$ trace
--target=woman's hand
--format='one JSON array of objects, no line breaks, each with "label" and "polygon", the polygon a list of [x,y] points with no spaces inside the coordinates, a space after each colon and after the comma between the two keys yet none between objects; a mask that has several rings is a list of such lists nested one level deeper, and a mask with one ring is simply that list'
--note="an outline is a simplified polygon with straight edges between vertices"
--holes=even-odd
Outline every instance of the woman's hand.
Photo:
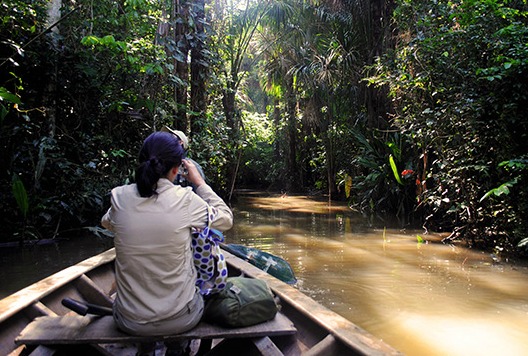
[{"label": "woman's hand", "polygon": [[183,175],[184,178],[193,184],[196,188],[203,184],[205,184],[205,182],[203,178],[196,167],[191,161],[187,159],[183,159],[182,164],[185,169],[185,171]]}]

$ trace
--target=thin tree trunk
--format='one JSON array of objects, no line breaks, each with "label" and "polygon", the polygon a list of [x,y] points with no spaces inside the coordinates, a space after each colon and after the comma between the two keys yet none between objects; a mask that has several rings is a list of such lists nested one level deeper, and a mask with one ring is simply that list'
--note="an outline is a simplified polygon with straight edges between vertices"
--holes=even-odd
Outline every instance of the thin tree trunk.
[{"label": "thin tree trunk", "polygon": [[194,9],[196,14],[195,25],[196,23],[195,34],[195,45],[191,50],[191,109],[197,116],[192,117],[191,126],[191,134],[198,134],[202,126],[199,121],[204,120],[204,115],[206,108],[206,80],[208,76],[207,68],[203,54],[205,37],[204,25],[205,21],[205,0],[199,0],[195,2]]},{"label": "thin tree trunk", "polygon": [[[228,187],[234,187],[235,181],[236,183],[237,167],[236,157],[239,149],[238,145],[239,137],[239,131],[238,118],[236,114],[235,101],[235,89],[227,87],[229,88],[224,89],[222,100],[227,127],[231,129],[228,132],[232,155],[228,162],[226,167],[227,175],[226,183]],[[231,192],[228,198],[231,199]]]},{"label": "thin tree trunk", "polygon": [[335,155],[332,138],[330,137],[326,137],[326,146],[325,144],[326,150],[327,177],[328,191],[329,199],[333,199],[337,192],[335,176],[336,176],[335,167]]},{"label": "thin tree trunk", "polygon": [[224,89],[222,101],[225,117],[226,115],[226,123],[229,128],[231,128],[230,133],[230,138],[233,139],[237,137],[237,127],[235,117],[235,93],[234,89],[230,88]]},{"label": "thin tree trunk", "polygon": [[[57,76],[58,66],[57,59],[55,56],[52,61],[53,65],[53,77],[47,82],[46,99],[47,105],[48,129],[49,127],[48,134],[52,139],[55,135],[56,125],[56,119],[57,105],[56,101],[57,83]],[[59,21],[61,17],[61,13],[60,9],[62,5],[62,0],[53,0],[48,3],[47,16],[48,14],[47,25],[49,26]],[[51,46],[53,47],[51,53],[57,53],[58,43],[59,29],[58,25],[53,27],[48,35],[50,39]]]},{"label": "thin tree trunk", "polygon": [[289,77],[286,98],[286,106],[287,128],[287,140],[288,144],[287,161],[287,174],[289,182],[289,189],[294,192],[299,191],[300,187],[299,171],[297,163],[297,131],[296,98],[293,89],[293,79]]},{"label": "thin tree trunk", "polygon": [[[366,58],[368,64],[372,64],[376,58],[380,57],[389,49],[393,47],[394,43],[393,36],[390,24],[391,14],[394,9],[394,0],[370,0],[370,27],[365,35],[368,39],[368,58]],[[387,120],[387,115],[391,110],[391,106],[385,89],[380,89],[373,86],[365,87],[365,101],[367,108],[369,126],[382,129],[388,125]]]},{"label": "thin tree trunk", "polygon": [[[57,89],[57,79],[58,65],[56,56],[54,55],[51,62],[53,70],[51,76],[47,82],[43,101],[45,103],[48,128],[47,136],[54,139],[56,130],[56,123],[57,103],[56,99]],[[45,136],[40,142],[38,158],[34,174],[34,185],[35,189],[40,189],[40,179],[47,163],[47,156],[44,148],[45,144]],[[49,27],[60,20],[61,14],[60,9],[62,5],[62,0],[53,0],[48,3],[47,14],[47,27]],[[59,28],[58,25],[51,28],[51,30],[48,35],[52,49],[50,53],[56,54],[58,45]]]},{"label": "thin tree trunk", "polygon": [[[189,81],[189,70],[187,60],[187,55],[189,52],[189,45],[185,35],[186,35],[187,27],[186,23],[189,16],[189,12],[185,0],[175,0],[173,3],[173,14],[172,18],[175,23],[174,26],[174,40],[177,47],[182,55],[180,60],[174,58],[174,65],[176,73],[180,80],[186,83]],[[177,106],[175,118],[175,123],[176,128],[186,133],[188,125],[187,110],[188,105],[187,98],[187,87],[183,85],[175,85],[175,101]]]},{"label": "thin tree trunk", "polygon": [[[274,101],[273,119],[274,125],[274,131],[275,129],[274,137],[278,138],[280,134],[280,123],[281,117],[280,104],[280,100],[277,98],[275,98]],[[274,153],[274,160],[279,163],[280,157],[280,147],[279,140],[275,139],[274,144],[273,155]]]}]

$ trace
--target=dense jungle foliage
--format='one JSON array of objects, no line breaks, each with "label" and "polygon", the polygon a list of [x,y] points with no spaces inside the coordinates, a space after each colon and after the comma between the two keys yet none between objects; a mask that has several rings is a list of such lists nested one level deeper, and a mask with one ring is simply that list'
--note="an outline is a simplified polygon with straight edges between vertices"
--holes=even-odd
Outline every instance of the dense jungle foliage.
[{"label": "dense jungle foliage", "polygon": [[190,156],[201,164],[211,185],[230,201],[236,188],[248,187],[290,193],[328,194],[332,199],[342,199],[364,214],[398,216],[402,226],[412,225],[446,233],[445,242],[460,240],[487,250],[527,253],[528,207],[528,8],[526,0],[351,0],[329,1],[271,0],[232,1],[110,0],[5,0],[0,6],[0,196],[3,241],[52,238],[67,231],[96,226],[108,205],[108,195],[111,187],[132,181],[138,149],[146,135],[167,125],[187,133],[191,140]]}]

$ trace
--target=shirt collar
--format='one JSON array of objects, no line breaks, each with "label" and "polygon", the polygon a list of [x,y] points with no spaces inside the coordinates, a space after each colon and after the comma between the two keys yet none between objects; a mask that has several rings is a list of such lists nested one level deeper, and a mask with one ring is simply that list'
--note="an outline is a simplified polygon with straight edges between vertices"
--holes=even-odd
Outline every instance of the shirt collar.
[{"label": "shirt collar", "polygon": [[156,190],[158,194],[160,194],[168,189],[169,189],[174,186],[173,182],[172,182],[166,178],[160,178],[157,183],[157,188]]}]

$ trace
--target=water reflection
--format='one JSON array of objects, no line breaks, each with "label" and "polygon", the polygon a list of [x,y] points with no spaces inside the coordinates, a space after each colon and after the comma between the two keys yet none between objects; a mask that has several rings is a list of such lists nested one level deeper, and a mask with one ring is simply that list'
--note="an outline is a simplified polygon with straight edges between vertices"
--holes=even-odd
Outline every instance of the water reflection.
[{"label": "water reflection", "polygon": [[113,240],[100,238],[88,234],[83,236],[79,236],[57,240],[54,242],[44,245],[28,247],[22,249],[15,247],[4,247],[0,248],[0,299],[13,293],[54,273],[104,251],[112,247]]},{"label": "water reflection", "polygon": [[435,243],[441,236],[423,235],[423,231],[402,231],[373,225],[344,206],[307,198],[286,196],[262,197],[248,195],[240,199],[235,209],[235,227],[225,235],[229,242],[239,243],[258,248],[281,256],[290,262],[299,281],[297,287],[305,293],[379,337],[408,355],[496,355],[528,355],[528,269],[524,266],[495,261],[489,254]]}]

